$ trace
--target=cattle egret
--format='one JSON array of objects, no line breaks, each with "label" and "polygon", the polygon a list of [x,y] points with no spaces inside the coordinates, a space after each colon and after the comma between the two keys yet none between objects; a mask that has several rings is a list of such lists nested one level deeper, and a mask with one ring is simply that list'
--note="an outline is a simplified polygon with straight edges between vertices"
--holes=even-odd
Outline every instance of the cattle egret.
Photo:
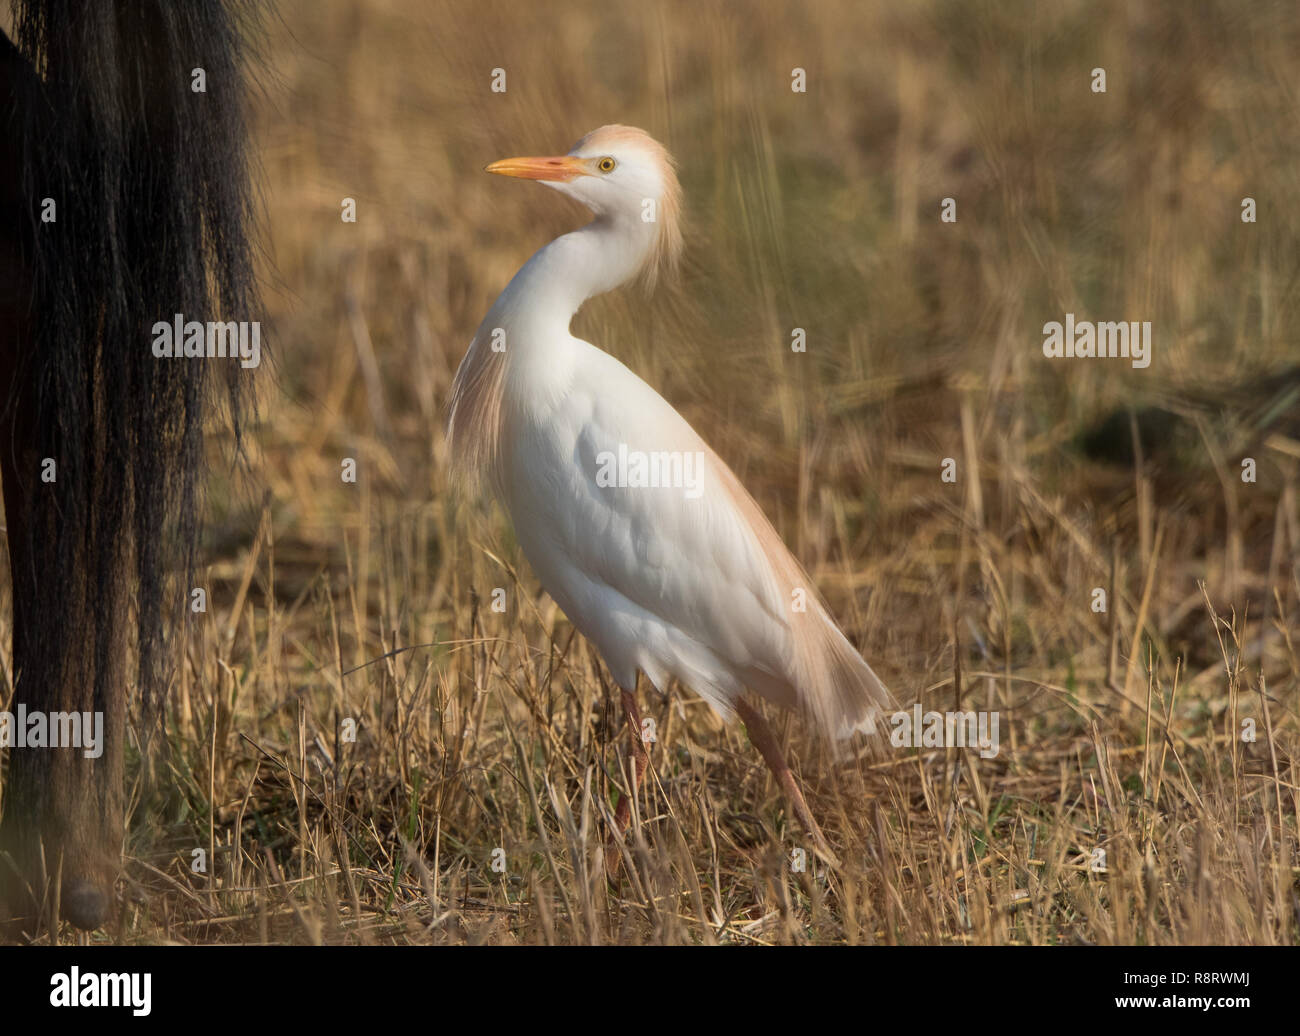
[{"label": "cattle egret", "polygon": [[680,253],[680,189],[671,158],[660,144],[639,129],[610,124],[588,134],[563,156],[510,158],[486,166],[490,173],[535,180],[588,206],[595,220],[539,249],[513,278],[483,320],[457,372],[451,396],[448,437],[456,468],[487,483],[508,510],[520,546],[549,594],[601,654],[619,687],[633,745],[632,778],[614,819],[621,835],[648,762],[635,693],[639,671],[662,693],[673,676],[704,698],[727,720],[737,713],[820,850],[833,859],[770,729],[745,692],[802,712],[833,738],[874,732],[883,710],[893,708],[888,690],[838,628],[801,567],[738,479],[676,410],[622,363],[569,331],[570,320],[585,301],[641,275],[650,284]]}]

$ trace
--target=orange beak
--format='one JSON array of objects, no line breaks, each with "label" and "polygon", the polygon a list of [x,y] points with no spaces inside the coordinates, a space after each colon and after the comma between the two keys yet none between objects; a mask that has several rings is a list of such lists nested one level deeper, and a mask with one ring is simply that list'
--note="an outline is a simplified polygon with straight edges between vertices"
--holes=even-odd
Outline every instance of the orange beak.
[{"label": "orange beak", "polygon": [[485,172],[525,179],[555,182],[567,182],[587,173],[585,159],[569,156],[557,156],[555,157],[522,157],[510,158],[494,162],[485,167]]}]

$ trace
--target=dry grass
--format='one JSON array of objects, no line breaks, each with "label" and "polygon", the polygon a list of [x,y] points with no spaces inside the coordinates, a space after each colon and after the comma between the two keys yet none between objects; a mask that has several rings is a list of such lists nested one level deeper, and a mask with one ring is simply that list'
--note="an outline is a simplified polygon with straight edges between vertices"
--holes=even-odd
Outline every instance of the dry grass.
[{"label": "dry grass", "polygon": [[[248,478],[212,486],[210,611],[196,623],[176,694],[170,794],[137,814],[128,839],[127,907],[107,938],[126,942],[1295,943],[1300,938],[1297,841],[1300,532],[1295,425],[1262,441],[1240,422],[1260,400],[1250,380],[1295,360],[1300,304],[1299,21],[1291,5],[1067,3],[763,4],[759,15],[718,3],[550,4],[287,0],[269,46],[275,68],[261,116],[278,382],[268,380]],[[885,764],[833,759],[794,721],[780,720],[791,755],[844,866],[828,873],[794,873],[790,850],[806,842],[741,728],[724,728],[689,691],[641,695],[660,735],[621,882],[607,885],[599,858],[628,747],[598,659],[541,591],[498,509],[460,501],[449,485],[440,417],[456,364],[493,297],[532,250],[581,219],[558,195],[480,174],[491,158],[556,150],[611,120],[645,126],[679,158],[689,218],[684,276],[648,300],[629,290],[591,303],[574,326],[657,386],[731,463],[815,577],[848,634],[905,703],[999,711],[1002,752],[900,750]],[[1078,435],[1119,406],[1198,399],[1188,454],[1107,467],[1080,454]],[[1153,321],[1153,365],[1043,359],[1041,325],[1068,313]],[[1259,461],[1256,484],[1236,477],[1245,448]],[[790,92],[792,67],[808,69],[808,94]],[[1239,222],[1245,195],[1258,199],[1259,223]],[[939,222],[941,198],[957,199],[958,223]],[[1088,90],[1093,67],[1108,69],[1108,93]],[[794,326],[808,329],[807,355],[788,348]],[[359,223],[339,221],[342,198],[357,199]],[[210,874],[190,872],[193,849],[208,850]],[[358,460],[358,484],[340,481],[342,458]],[[508,70],[505,96],[487,89],[495,67]],[[958,460],[957,484],[939,480],[942,458]],[[1109,612],[1091,611],[1093,587],[1107,589]],[[1246,718],[1259,727],[1255,744],[1235,736]],[[504,615],[488,608],[495,587],[508,592]]]}]

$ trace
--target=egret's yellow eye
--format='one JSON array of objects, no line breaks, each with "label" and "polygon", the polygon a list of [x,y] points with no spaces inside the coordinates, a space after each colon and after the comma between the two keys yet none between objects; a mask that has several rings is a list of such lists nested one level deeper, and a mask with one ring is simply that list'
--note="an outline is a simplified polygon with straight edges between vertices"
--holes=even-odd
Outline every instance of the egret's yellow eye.
[{"label": "egret's yellow eye", "polygon": [[616,161],[611,157],[606,156],[600,159],[597,164],[597,168],[603,173],[611,173],[616,167]]}]

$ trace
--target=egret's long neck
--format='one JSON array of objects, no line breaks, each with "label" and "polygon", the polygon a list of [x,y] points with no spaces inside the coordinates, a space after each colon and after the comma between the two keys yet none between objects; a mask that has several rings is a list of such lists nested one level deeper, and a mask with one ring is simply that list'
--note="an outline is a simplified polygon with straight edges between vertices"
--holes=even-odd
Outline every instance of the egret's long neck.
[{"label": "egret's long neck", "polygon": [[562,236],[537,252],[517,273],[487,314],[458,370],[453,386],[448,426],[453,456],[464,469],[486,473],[499,489],[502,485],[503,432],[508,415],[525,406],[544,408],[564,396],[576,368],[578,344],[569,332],[570,319],[587,299],[616,287],[637,274],[653,243],[652,231],[631,223],[598,220],[579,230]]},{"label": "egret's long neck", "polygon": [[638,221],[601,218],[574,232],[562,236],[538,251],[517,273],[489,313],[486,323],[496,320],[523,338],[534,334],[542,341],[552,340],[557,333],[566,332],[574,314],[587,299],[606,292],[629,280],[640,270],[653,243],[653,227]]}]

